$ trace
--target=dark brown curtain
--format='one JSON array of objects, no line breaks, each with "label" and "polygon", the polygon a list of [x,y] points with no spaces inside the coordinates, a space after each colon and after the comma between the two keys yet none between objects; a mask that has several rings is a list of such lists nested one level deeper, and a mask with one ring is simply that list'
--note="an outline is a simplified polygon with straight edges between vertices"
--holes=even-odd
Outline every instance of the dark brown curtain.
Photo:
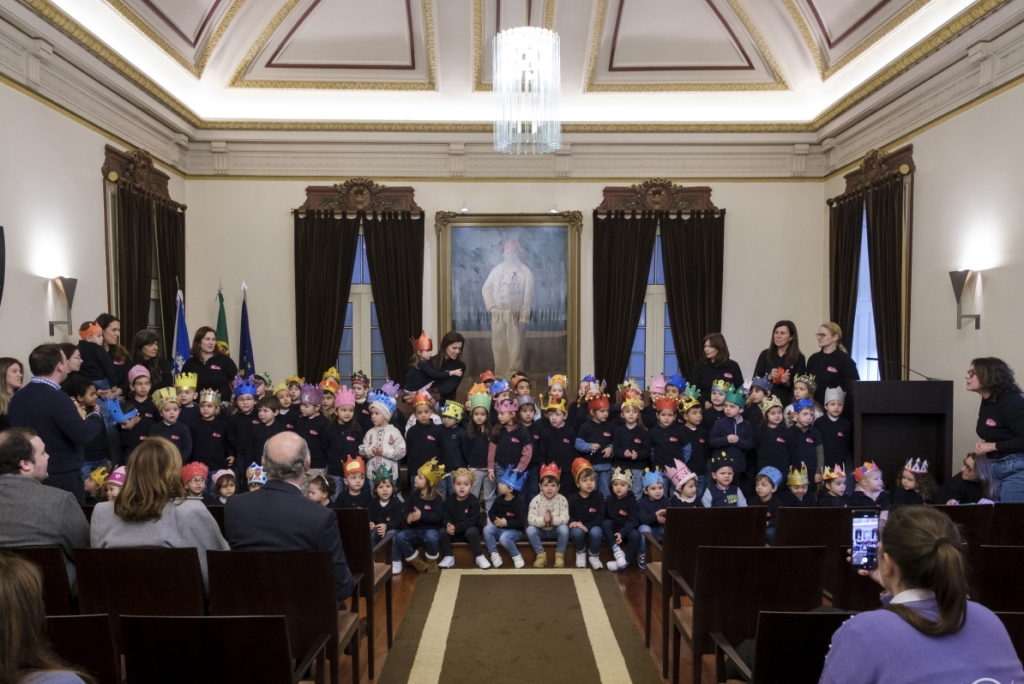
[{"label": "dark brown curtain", "polygon": [[858,284],[858,277],[863,225],[864,192],[856,192],[829,200],[830,212],[829,243],[830,247],[829,262],[830,273],[829,277],[830,319],[839,325],[846,340],[853,340]]},{"label": "dark brown curtain", "polygon": [[308,212],[303,215],[296,211],[294,215],[294,257],[296,312],[296,334],[298,374],[306,378],[319,378],[325,370],[336,364],[343,333],[358,239],[360,216],[350,217],[344,214],[337,218],[332,212]]},{"label": "dark brown curtain", "polygon": [[136,186],[126,183],[118,183],[117,200],[118,314],[121,321],[123,339],[131,341],[136,333],[148,327],[152,274],[154,238],[152,207],[152,200]]},{"label": "dark brown curtain", "polygon": [[603,219],[594,211],[593,285],[595,369],[596,376],[607,381],[609,387],[615,387],[624,378],[642,310],[657,230],[657,215],[646,211],[639,217],[634,213],[628,216],[623,211],[611,212]]},{"label": "dark brown curtain", "polygon": [[703,357],[701,342],[705,335],[721,331],[724,270],[724,230],[725,208],[718,211],[694,212],[688,217],[678,213],[674,218],[667,215],[661,220],[662,254],[665,277],[666,298],[672,334],[680,371],[684,373],[695,366]]},{"label": "dark brown curtain", "polygon": [[155,240],[160,287],[162,315],[162,328],[164,343],[164,355],[170,358],[173,349],[176,319],[176,296],[179,289],[185,293],[185,214],[177,204],[158,198],[155,202],[156,221]]},{"label": "dark brown curtain", "polygon": [[364,221],[365,248],[371,279],[371,284],[389,377],[398,382],[403,381],[412,351],[409,340],[418,336],[422,328],[422,301],[425,215],[413,218],[409,212],[383,212],[379,217],[376,213]]},{"label": "dark brown curtain", "polygon": [[875,183],[866,193],[867,231],[870,276],[880,374],[881,380],[897,380],[903,378],[899,364],[903,363],[902,354],[902,273],[904,257],[903,252],[903,178],[898,174]]}]

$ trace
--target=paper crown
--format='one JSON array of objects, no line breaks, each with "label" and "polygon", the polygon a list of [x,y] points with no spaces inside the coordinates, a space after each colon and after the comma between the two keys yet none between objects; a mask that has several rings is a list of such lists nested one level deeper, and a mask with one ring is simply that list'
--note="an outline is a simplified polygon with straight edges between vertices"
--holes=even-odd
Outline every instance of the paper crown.
[{"label": "paper crown", "polygon": [[218,391],[213,389],[205,389],[200,391],[198,401],[200,404],[205,403],[211,403],[218,407],[220,403],[220,395]]},{"label": "paper crown", "polygon": [[234,392],[233,395],[235,398],[246,395],[255,397],[257,394],[257,390],[255,384],[249,379],[245,379],[238,375],[232,383]]},{"label": "paper crown", "polygon": [[268,373],[264,372],[254,374],[251,379],[255,382],[258,383],[262,382],[265,386],[272,386],[272,381],[271,377]]},{"label": "paper crown", "polygon": [[518,408],[526,405],[530,405],[536,407],[537,403],[535,401],[530,395],[520,395],[516,400]]},{"label": "paper crown", "polygon": [[672,386],[677,388],[681,392],[685,389],[686,385],[686,379],[682,375],[677,372],[670,377],[666,382],[666,386]]},{"label": "paper crown", "polygon": [[129,409],[124,411],[119,400],[113,399],[101,399],[104,403],[110,413],[111,419],[114,423],[122,423],[132,419],[138,414],[138,410],[134,406],[125,401],[125,407]]},{"label": "paper crown", "polygon": [[782,473],[776,468],[772,466],[768,466],[761,469],[758,473],[758,477],[763,476],[767,477],[772,482],[773,486],[777,488],[781,483],[783,479]]},{"label": "paper crown", "polygon": [[663,410],[670,410],[674,412],[679,408],[680,402],[676,399],[663,396],[654,402],[656,412],[659,412]]},{"label": "paper crown", "polygon": [[539,472],[538,479],[541,480],[546,476],[551,476],[560,482],[561,474],[561,469],[554,463],[548,463],[540,467]]},{"label": "paper crown", "polygon": [[493,382],[496,380],[495,374],[490,370],[483,370],[479,375],[479,382],[484,383],[489,380]]},{"label": "paper crown", "polygon": [[324,394],[323,389],[317,385],[307,384],[303,384],[301,387],[301,404],[305,404],[311,406],[320,406],[323,404]]},{"label": "paper crown", "polygon": [[667,382],[663,375],[659,375],[658,377],[652,379],[649,388],[651,395],[664,395],[667,383]]},{"label": "paper crown", "polygon": [[656,469],[655,470],[645,469],[642,480],[642,485],[644,489],[653,484],[663,483],[662,473]]},{"label": "paper crown", "polygon": [[89,478],[93,480],[101,488],[107,484],[110,474],[108,470],[104,465],[90,472]]},{"label": "paper crown", "polygon": [[527,473],[514,470],[510,464],[504,470],[498,477],[499,484],[504,484],[514,491],[521,491],[527,477]]},{"label": "paper crown", "polygon": [[824,404],[827,404],[832,401],[844,402],[846,394],[844,390],[840,387],[833,388],[826,388],[824,395]]},{"label": "paper crown", "polygon": [[338,380],[331,377],[321,381],[318,386],[325,394],[327,393],[336,394],[340,388],[340,384]]},{"label": "paper crown", "polygon": [[700,408],[701,405],[699,399],[688,395],[682,395],[679,400],[679,411],[684,414],[694,408]]},{"label": "paper crown", "polygon": [[328,370],[324,372],[322,376],[322,380],[326,380],[330,378],[334,379],[339,385],[341,381],[341,376],[339,372],[336,367],[332,366]]},{"label": "paper crown", "polygon": [[643,403],[642,398],[638,395],[628,395],[622,403],[622,408],[630,407],[634,407],[639,411],[643,409]]},{"label": "paper crown", "polygon": [[816,391],[817,385],[815,376],[810,374],[805,374],[801,375],[797,375],[793,380],[794,385],[798,382],[805,384],[809,389],[812,394]]},{"label": "paper crown", "polygon": [[418,472],[434,487],[443,480],[445,476],[445,466],[438,461],[436,457],[431,459],[420,467]]},{"label": "paper crown", "polygon": [[300,377],[296,374],[291,375],[284,382],[289,386],[294,384],[301,387],[305,382],[305,378]]},{"label": "paper crown", "polygon": [[801,462],[801,468],[798,472],[793,466],[790,466],[787,478],[787,485],[792,486],[800,486],[809,484],[808,472],[805,463]]},{"label": "paper crown", "polygon": [[762,413],[766,415],[771,408],[776,407],[782,408],[782,401],[776,396],[767,396],[761,401],[760,406]]},{"label": "paper crown", "polygon": [[928,472],[929,465],[927,460],[916,459],[907,459],[905,466],[905,468],[911,470],[912,473],[917,474],[927,474]]},{"label": "paper crown", "polygon": [[872,462],[864,462],[862,466],[854,468],[854,478],[857,483],[870,472],[880,472],[880,469]]},{"label": "paper crown", "polygon": [[364,460],[360,457],[356,456],[357,457],[348,456],[342,465],[343,465],[344,478],[351,474],[360,473],[366,476],[366,469]]},{"label": "paper crown", "polygon": [[135,365],[129,370],[128,377],[129,385],[131,385],[137,377],[143,376],[148,378],[152,377],[149,371],[145,366],[139,365]]},{"label": "paper crown", "polygon": [[93,336],[102,332],[102,327],[95,322],[91,322],[85,330],[79,330],[80,339],[85,340],[92,336]]},{"label": "paper crown", "polygon": [[608,396],[605,394],[591,394],[586,396],[588,410],[593,411],[604,409],[608,409],[610,405]]},{"label": "paper crown", "polygon": [[483,384],[477,384],[470,390],[468,406],[471,411],[479,407],[483,408],[489,412],[491,405],[491,398]]},{"label": "paper crown", "polygon": [[691,384],[687,384],[685,390],[683,390],[682,394],[696,401],[700,401],[700,393],[699,389],[695,386]]},{"label": "paper crown", "polygon": [[733,461],[725,450],[718,450],[713,455],[710,462],[710,468],[711,472],[716,472],[723,467],[733,467]]},{"label": "paper crown", "polygon": [[588,374],[582,379],[581,383],[587,383],[588,387],[585,394],[598,394],[602,392],[603,385],[593,374]]},{"label": "paper crown", "polygon": [[254,462],[247,468],[246,473],[247,483],[250,484],[256,483],[261,484],[266,484],[267,480],[266,472],[263,467]]},{"label": "paper crown", "polygon": [[618,467],[613,469],[611,476],[611,482],[622,481],[632,486],[633,476],[631,470]]},{"label": "paper crown", "polygon": [[422,329],[420,335],[417,339],[410,338],[410,341],[415,352],[426,351],[432,351],[432,342],[428,335]]},{"label": "paper crown", "polygon": [[175,377],[174,385],[176,389],[189,389],[196,390],[198,387],[198,373],[181,373]]},{"label": "paper crown", "polygon": [[718,379],[712,382],[711,392],[715,392],[728,393],[732,389],[732,385],[728,382],[723,379]]},{"label": "paper crown", "polygon": [[568,380],[566,376],[562,374],[556,374],[553,376],[548,376],[548,385],[549,389],[556,384],[561,386],[564,390],[568,384]]},{"label": "paper crown", "polygon": [[[380,391],[394,399],[397,399],[398,395],[402,392],[400,385],[396,382],[392,380],[389,380],[382,386]],[[432,383],[428,383],[423,389],[428,389]]]},{"label": "paper crown", "polygon": [[626,396],[634,395],[638,396],[642,394],[642,389],[634,378],[629,378],[622,384],[618,388],[621,393]]},{"label": "paper crown", "polygon": [[571,473],[574,481],[578,485],[579,481],[579,477],[583,474],[588,472],[592,474],[594,473],[593,467],[589,460],[582,457],[578,457],[571,463]]},{"label": "paper crown", "polygon": [[730,391],[726,392],[725,399],[725,403],[731,403],[737,406],[742,407],[746,404],[746,397],[741,388],[737,388]]},{"label": "paper crown", "polygon": [[506,399],[504,400],[500,400],[495,403],[495,410],[498,412],[507,412],[516,413],[518,410],[518,403],[514,400]]},{"label": "paper crown", "polygon": [[815,407],[814,402],[809,398],[803,398],[796,401],[792,404],[792,408],[793,412],[798,412],[805,409],[814,409]]},{"label": "paper crown", "polygon": [[553,401],[551,396],[549,395],[545,403],[543,395],[540,395],[540,399],[543,411],[546,413],[550,411],[557,410],[567,415],[567,402],[565,397],[560,397],[557,401]]},{"label": "paper crown", "polygon": [[371,408],[376,407],[389,419],[396,409],[397,405],[395,399],[388,395],[382,391],[371,391],[368,397]]},{"label": "paper crown", "polygon": [[171,387],[166,387],[155,391],[152,395],[152,400],[158,410],[162,410],[163,407],[169,403],[173,403],[178,404],[177,391]]},{"label": "paper crown", "polygon": [[754,377],[751,381],[751,388],[757,387],[762,390],[767,394],[771,392],[773,384],[766,375],[762,377]]},{"label": "paper crown", "polygon": [[273,395],[276,396],[282,391],[287,392],[289,391],[289,387],[288,383],[282,380],[275,385],[272,390]]},{"label": "paper crown", "polygon": [[369,377],[361,370],[359,370],[352,374],[350,379],[353,386],[354,385],[359,384],[365,387],[369,387],[370,383]]},{"label": "paper crown", "polygon": [[451,418],[458,422],[462,420],[464,412],[464,406],[458,402],[450,401],[446,401],[443,407],[441,416]]},{"label": "paper crown", "polygon": [[519,373],[515,373],[512,378],[510,384],[513,388],[517,387],[519,383],[525,381],[529,383],[529,378],[525,374]]},{"label": "paper crown", "polygon": [[831,469],[827,466],[825,466],[823,474],[823,481],[829,481],[847,477],[841,465],[836,464],[835,468]]},{"label": "paper crown", "polygon": [[687,465],[678,459],[674,459],[674,466],[666,466],[665,471],[676,489],[678,489],[689,480],[697,480],[697,475],[688,468]]},{"label": "paper crown", "polygon": [[424,405],[433,406],[435,400],[425,388],[418,390],[414,396],[412,402],[413,406]]},{"label": "paper crown", "polygon": [[127,472],[125,466],[120,466],[113,471],[108,479],[107,484],[114,484],[122,486],[125,484]]},{"label": "paper crown", "polygon": [[372,478],[375,484],[382,480],[387,480],[393,483],[393,476],[391,470],[385,465],[381,465],[372,471]]},{"label": "paper crown", "polygon": [[465,467],[461,467],[449,473],[453,483],[457,477],[464,476],[468,477],[472,485],[475,481],[476,475],[474,471]]},{"label": "paper crown", "polygon": [[192,478],[197,477],[207,478],[210,469],[204,464],[200,462],[192,462],[182,467],[181,474],[183,483],[188,484]]},{"label": "paper crown", "polygon": [[506,380],[502,379],[503,380],[497,380],[493,382],[489,389],[490,395],[493,397],[510,390],[509,384]]},{"label": "paper crown", "polygon": [[225,468],[226,469],[221,469],[213,473],[210,479],[215,483],[223,476],[230,476],[234,481],[235,475],[233,471]]}]

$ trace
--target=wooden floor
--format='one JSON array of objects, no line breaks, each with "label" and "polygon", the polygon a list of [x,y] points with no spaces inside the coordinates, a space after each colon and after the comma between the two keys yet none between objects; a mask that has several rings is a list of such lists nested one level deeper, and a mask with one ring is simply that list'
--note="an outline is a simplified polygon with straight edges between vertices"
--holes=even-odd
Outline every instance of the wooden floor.
[{"label": "wooden floor", "polygon": [[[632,614],[635,626],[642,638],[644,614],[644,574],[634,566],[628,570],[618,573],[616,577]],[[394,577],[394,611],[395,633],[400,628],[403,612],[412,595],[418,576],[415,571],[407,568],[402,575]],[[375,629],[376,666],[374,671],[378,677],[386,660],[388,652],[386,633],[385,607],[382,595],[376,606],[377,610]],[[661,628],[660,597],[656,592],[653,601],[651,657],[659,672],[661,669],[661,655],[660,632]],[[692,684],[690,678],[690,655],[684,642],[681,654],[682,666],[679,679],[682,684]],[[362,665],[361,683],[369,683],[367,667],[366,640],[361,643],[360,657]],[[351,684],[351,667],[349,659],[343,658],[340,669],[341,684]],[[708,656],[703,665],[703,682],[714,682],[713,660]],[[522,571],[528,573],[529,567]],[[363,607],[360,612],[365,615]]]}]

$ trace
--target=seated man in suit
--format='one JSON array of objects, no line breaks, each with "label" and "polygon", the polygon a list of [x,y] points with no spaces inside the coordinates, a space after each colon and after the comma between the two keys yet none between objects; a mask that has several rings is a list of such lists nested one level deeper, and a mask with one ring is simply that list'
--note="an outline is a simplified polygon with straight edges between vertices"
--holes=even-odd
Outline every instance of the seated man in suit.
[{"label": "seated man in suit", "polygon": [[272,437],[264,444],[263,463],[268,481],[261,489],[227,499],[224,512],[225,537],[233,551],[331,551],[334,560],[336,591],[339,607],[351,594],[355,585],[343,551],[336,514],[333,509],[322,506],[303,496],[301,489],[310,466],[310,454],[305,440],[294,432],[283,432]]}]

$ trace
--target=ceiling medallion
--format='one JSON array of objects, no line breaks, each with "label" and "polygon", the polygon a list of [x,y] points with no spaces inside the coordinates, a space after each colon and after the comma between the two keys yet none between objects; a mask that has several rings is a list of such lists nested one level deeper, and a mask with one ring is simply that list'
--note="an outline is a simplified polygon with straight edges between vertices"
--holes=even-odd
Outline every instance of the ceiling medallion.
[{"label": "ceiling medallion", "polygon": [[493,89],[495,100],[494,146],[496,151],[515,154],[526,153],[542,154],[561,149],[561,125],[558,112],[560,92],[560,47],[558,35],[547,29],[525,26],[506,30],[497,34],[493,40]]}]

